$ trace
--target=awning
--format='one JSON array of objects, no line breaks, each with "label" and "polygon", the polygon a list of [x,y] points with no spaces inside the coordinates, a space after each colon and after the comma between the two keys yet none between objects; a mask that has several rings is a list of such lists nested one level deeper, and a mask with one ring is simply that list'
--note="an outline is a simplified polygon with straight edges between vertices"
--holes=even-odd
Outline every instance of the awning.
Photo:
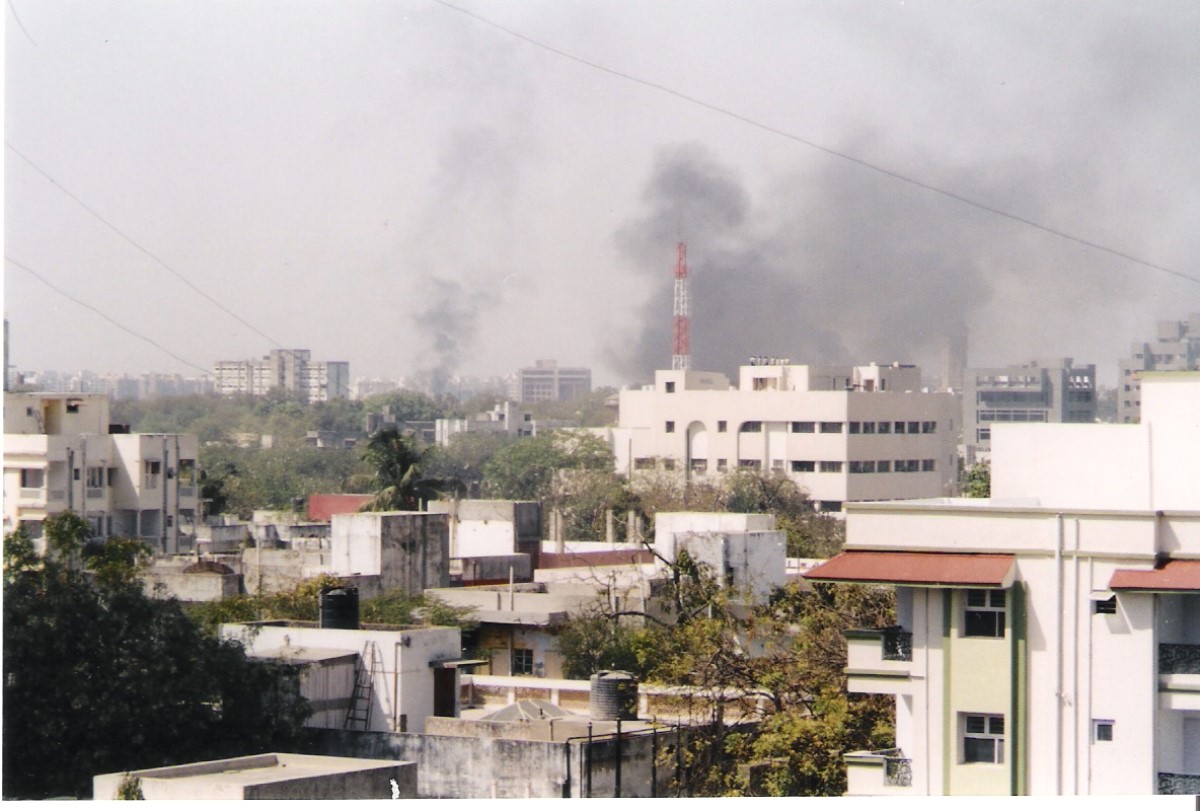
[{"label": "awning", "polygon": [[1120,569],[1115,571],[1109,583],[1109,588],[1115,591],[1142,591],[1163,592],[1200,591],[1200,560],[1169,560],[1149,570]]},{"label": "awning", "polygon": [[434,669],[453,669],[477,666],[491,663],[489,659],[465,659],[459,659],[430,661],[429,666]]},{"label": "awning", "polygon": [[805,579],[826,582],[882,583],[918,586],[960,586],[984,588],[1007,588],[1011,585],[1014,571],[1014,555],[1001,554],[933,553],[868,551],[848,551],[840,554],[804,574]]}]

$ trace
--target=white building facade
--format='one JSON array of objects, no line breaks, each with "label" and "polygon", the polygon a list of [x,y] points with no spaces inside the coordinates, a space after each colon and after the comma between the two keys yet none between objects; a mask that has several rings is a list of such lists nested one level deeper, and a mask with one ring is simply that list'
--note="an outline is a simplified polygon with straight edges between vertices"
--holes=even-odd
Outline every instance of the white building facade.
[{"label": "white building facade", "polygon": [[1200,793],[1200,490],[1193,468],[1200,455],[1200,374],[1149,375],[1144,379],[1141,425],[1002,425],[993,429],[992,498],[847,505],[847,550],[807,575],[815,581],[891,584],[896,589],[898,626],[850,633],[848,656],[849,691],[896,696],[896,749],[847,755],[850,794],[1007,794],[1020,795]]},{"label": "white building facade", "polygon": [[24,526],[31,538],[41,538],[43,522],[48,516],[71,510],[90,522],[94,537],[122,536],[147,541],[157,552],[172,553],[192,547],[200,502],[197,467],[198,441],[195,435],[122,433],[123,427],[109,425],[109,403],[105,394],[5,393],[4,532]]},{"label": "white building facade", "polygon": [[218,360],[215,365],[216,391],[223,395],[245,394],[263,395],[274,389],[300,394],[309,402],[321,402],[349,396],[349,363],[340,361],[311,361],[311,351],[302,349],[275,349],[259,360]]},{"label": "white building facade", "polygon": [[741,367],[739,385],[733,388],[726,376],[717,373],[685,370],[657,370],[654,385],[620,392],[618,426],[604,431],[616,455],[618,471],[633,475],[642,470],[673,470],[698,481],[740,468],[787,474],[824,510],[838,510],[844,501],[932,497],[953,494],[957,479],[958,399],[953,393],[921,391],[919,368],[908,366],[819,367],[766,362]]}]

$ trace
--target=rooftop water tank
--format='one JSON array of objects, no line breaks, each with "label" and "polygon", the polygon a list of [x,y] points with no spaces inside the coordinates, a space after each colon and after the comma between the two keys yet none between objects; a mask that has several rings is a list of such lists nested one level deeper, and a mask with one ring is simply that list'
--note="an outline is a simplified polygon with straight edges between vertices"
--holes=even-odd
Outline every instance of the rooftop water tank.
[{"label": "rooftop water tank", "polygon": [[357,587],[326,587],[320,590],[319,598],[320,616],[319,627],[324,628],[345,629],[356,630],[359,626],[359,596]]},{"label": "rooftop water tank", "polygon": [[589,704],[590,714],[593,720],[636,720],[638,703],[638,681],[631,673],[624,671],[601,671],[591,677],[590,682],[591,687]]}]

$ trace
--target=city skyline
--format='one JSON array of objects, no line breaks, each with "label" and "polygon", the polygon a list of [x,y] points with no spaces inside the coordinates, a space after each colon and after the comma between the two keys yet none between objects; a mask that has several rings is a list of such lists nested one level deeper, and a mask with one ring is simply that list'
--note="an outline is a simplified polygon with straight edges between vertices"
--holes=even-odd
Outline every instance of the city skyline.
[{"label": "city skyline", "polygon": [[[257,357],[278,346],[302,346],[351,364],[355,377],[496,374],[547,356],[594,369],[597,386],[645,382],[655,368],[669,368],[672,271],[676,241],[690,245],[694,368],[730,372],[750,354],[788,356],[800,362],[914,362],[933,374],[944,335],[966,325],[973,367],[1063,355],[1096,364],[1100,383],[1112,386],[1128,343],[1199,308],[1200,232],[1198,110],[1200,10],[1184,3],[1058,5],[1014,10],[1009,5],[812,3],[787,8],[722,4],[449,3],[143,4],[104,0],[83,7],[13,0],[7,14],[5,311],[12,322],[10,360],[17,368],[197,374],[223,357]],[[1132,257],[1155,269],[919,187],[906,178]]]}]

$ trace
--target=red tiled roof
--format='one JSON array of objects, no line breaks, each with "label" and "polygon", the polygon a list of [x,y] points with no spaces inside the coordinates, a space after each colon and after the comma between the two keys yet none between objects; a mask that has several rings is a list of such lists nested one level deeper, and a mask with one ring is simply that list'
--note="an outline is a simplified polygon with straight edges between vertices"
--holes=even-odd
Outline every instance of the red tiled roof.
[{"label": "red tiled roof", "polygon": [[955,585],[994,588],[1005,588],[1010,585],[1014,564],[1014,556],[1005,554],[929,553],[920,552],[847,551],[805,573],[804,577],[810,580],[840,582],[865,582],[925,586]]},{"label": "red tiled roof", "polygon": [[1109,588],[1115,590],[1168,591],[1200,591],[1200,560],[1169,560],[1149,570],[1120,569],[1115,571],[1109,583]]},{"label": "red tiled roof", "polygon": [[371,494],[311,494],[308,499],[308,519],[312,521],[329,522],[333,514],[350,513],[357,512],[358,508],[373,498]]}]

